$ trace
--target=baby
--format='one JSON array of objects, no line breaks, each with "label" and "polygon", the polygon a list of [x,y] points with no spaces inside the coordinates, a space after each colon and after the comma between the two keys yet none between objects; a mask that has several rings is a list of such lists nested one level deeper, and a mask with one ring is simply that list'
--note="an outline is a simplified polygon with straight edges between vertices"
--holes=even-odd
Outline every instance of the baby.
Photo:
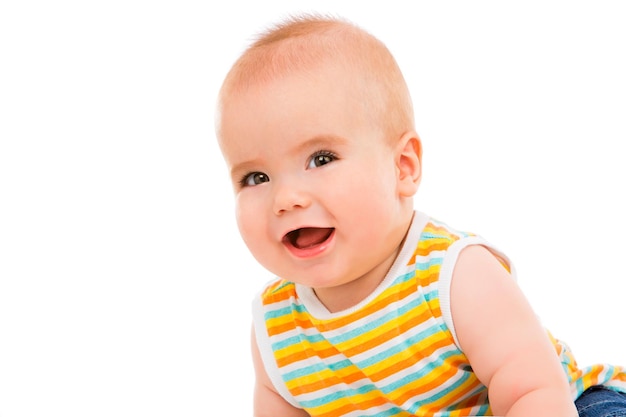
[{"label": "baby", "polygon": [[526,416],[626,416],[626,370],[603,364],[579,370],[568,348],[544,329],[516,283],[510,260],[479,236],[454,229],[414,208],[413,199],[421,180],[421,141],[415,131],[411,98],[401,72],[387,48],[372,35],[344,20],[319,16],[304,16],[283,21],[252,44],[234,64],[221,87],[216,132],[234,186],[237,222],[244,241],[256,259],[279,278],[269,283],[254,301],[252,349],[256,375],[254,404],[255,416],[415,416],[489,415]]}]

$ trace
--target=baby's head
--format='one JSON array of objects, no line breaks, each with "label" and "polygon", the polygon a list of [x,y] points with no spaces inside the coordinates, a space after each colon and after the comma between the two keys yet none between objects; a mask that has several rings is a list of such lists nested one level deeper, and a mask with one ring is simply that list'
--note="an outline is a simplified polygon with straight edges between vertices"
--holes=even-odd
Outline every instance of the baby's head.
[{"label": "baby's head", "polygon": [[414,131],[412,105],[405,81],[393,57],[382,43],[364,31],[346,22],[333,19],[305,17],[288,21],[263,35],[236,61],[226,78],[220,92],[217,120],[217,136],[230,173],[235,191],[237,221],[244,241],[259,262],[277,275],[318,289],[338,287],[363,277],[383,275],[393,259],[405,234],[412,215],[412,196],[416,192],[421,172],[421,149],[419,139]]},{"label": "baby's head", "polygon": [[305,16],[284,21],[258,37],[234,64],[223,83],[219,99],[220,107],[230,98],[257,86],[278,82],[285,76],[296,73],[311,74],[325,64],[334,65],[335,70],[348,73],[352,82],[350,86],[356,102],[363,108],[359,109],[375,129],[381,129],[388,140],[392,141],[407,131],[414,130],[413,110],[410,95],[402,74],[394,58],[384,44],[372,35],[349,22],[335,18],[316,16]]}]

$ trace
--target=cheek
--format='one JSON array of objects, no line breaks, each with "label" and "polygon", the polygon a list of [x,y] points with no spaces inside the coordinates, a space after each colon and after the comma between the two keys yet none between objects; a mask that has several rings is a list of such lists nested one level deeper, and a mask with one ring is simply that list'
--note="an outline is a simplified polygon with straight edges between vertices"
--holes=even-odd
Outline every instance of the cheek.
[{"label": "cheek", "polygon": [[338,193],[346,197],[349,202],[351,199],[354,205],[361,204],[367,202],[366,208],[370,205],[377,205],[391,201],[396,190],[396,185],[393,167],[388,168],[389,164],[382,166],[383,162],[379,161],[375,161],[370,164],[364,164],[351,172],[347,181],[335,180],[339,189]]},{"label": "cheek", "polygon": [[393,170],[387,169],[370,169],[368,170],[363,170],[349,183],[342,186],[343,190],[343,196],[342,201],[346,209],[351,211],[351,216],[355,222],[360,222],[364,224],[371,222],[379,223],[382,227],[386,222],[388,217],[395,214],[398,200],[397,195],[396,184]]},{"label": "cheek", "polygon": [[247,246],[251,249],[250,244],[258,240],[258,236],[260,224],[263,220],[255,211],[250,208],[251,206],[250,202],[247,202],[246,196],[237,195],[235,202],[235,211],[236,219],[240,234]]},{"label": "cheek", "polygon": [[328,208],[337,216],[341,217],[342,221],[352,229],[354,234],[354,228],[359,229],[359,234],[364,233],[362,226],[370,222],[377,222],[382,214],[387,211],[391,197],[388,184],[384,184],[383,182],[362,177],[351,181],[347,184],[343,184],[335,188],[336,192],[332,194],[328,194],[326,199]]},{"label": "cheek", "polygon": [[263,249],[266,245],[262,244],[267,240],[266,232],[267,228],[266,218],[260,212],[257,206],[247,200],[245,196],[238,196],[235,200],[235,215],[240,234],[244,242],[254,257],[258,259],[263,256]]}]

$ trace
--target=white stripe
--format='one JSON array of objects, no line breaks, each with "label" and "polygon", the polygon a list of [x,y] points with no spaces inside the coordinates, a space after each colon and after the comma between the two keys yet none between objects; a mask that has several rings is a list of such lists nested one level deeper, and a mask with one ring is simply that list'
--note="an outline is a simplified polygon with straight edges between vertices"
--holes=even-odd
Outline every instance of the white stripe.
[{"label": "white stripe", "polygon": [[352,357],[353,362],[363,362],[380,353],[397,346],[406,340],[417,335],[422,332],[434,327],[440,327],[435,318],[432,317],[427,320],[399,335],[381,344],[376,347],[363,352]]},{"label": "white stripe", "polygon": [[361,379],[352,383],[348,385],[344,382],[340,382],[336,384],[326,386],[322,389],[309,393],[304,393],[297,396],[298,400],[302,402],[309,401],[314,401],[325,396],[335,394],[335,393],[347,390],[356,390],[363,387],[371,384],[370,380],[365,379]]},{"label": "white stripe", "polygon": [[[339,337],[350,331],[367,325],[378,320],[391,313],[396,312],[407,304],[414,302],[417,298],[418,294],[414,292],[403,299],[395,301],[384,307],[360,319],[348,323],[344,326],[336,329],[328,330],[323,332],[324,336],[328,339]],[[359,338],[361,338],[365,335],[360,335]],[[391,319],[395,321],[395,318]]]},{"label": "white stripe", "polygon": [[[285,366],[281,367],[281,374],[284,375],[292,372],[297,371],[309,366],[320,363],[318,362],[311,362],[310,357],[290,364]],[[347,358],[342,354],[337,354],[323,359],[323,365],[336,363],[344,360]],[[312,359],[318,359],[316,357]]]},{"label": "white stripe", "polygon": [[[396,382],[422,369],[426,366],[431,363],[434,357],[439,357],[445,354],[456,350],[456,348],[452,346],[446,346],[448,347],[443,347],[435,351],[432,356],[423,359],[419,361],[415,364],[408,368],[406,368],[376,383],[382,387],[387,386]],[[430,395],[427,393],[422,393],[426,396]],[[435,388],[435,392],[439,389]]]},{"label": "white stripe", "polygon": [[[459,370],[450,378],[444,383],[438,386],[427,392],[422,393],[418,394],[404,402],[402,405],[402,409],[408,410],[411,406],[417,402],[422,402],[427,399],[436,394],[438,394],[442,391],[448,388],[456,383],[464,376],[464,372]],[[452,395],[460,393],[455,390]]]},{"label": "white stripe", "polygon": [[382,404],[384,405],[374,407],[366,410],[358,410],[342,415],[342,417],[374,417],[393,408],[395,404]]}]

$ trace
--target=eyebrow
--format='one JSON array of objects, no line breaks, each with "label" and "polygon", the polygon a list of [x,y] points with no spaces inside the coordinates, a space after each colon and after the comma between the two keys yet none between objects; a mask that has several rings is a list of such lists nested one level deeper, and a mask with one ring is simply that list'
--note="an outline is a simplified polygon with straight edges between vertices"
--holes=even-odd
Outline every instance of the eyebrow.
[{"label": "eyebrow", "polygon": [[253,160],[249,160],[251,161],[246,161],[233,166],[230,170],[230,176],[232,180],[238,180],[244,174],[253,170],[257,163]]},{"label": "eyebrow", "polygon": [[307,149],[320,148],[331,146],[340,146],[346,144],[347,140],[341,136],[329,134],[324,134],[320,135],[317,135],[304,141],[296,146],[291,152],[298,153],[307,150]]}]

